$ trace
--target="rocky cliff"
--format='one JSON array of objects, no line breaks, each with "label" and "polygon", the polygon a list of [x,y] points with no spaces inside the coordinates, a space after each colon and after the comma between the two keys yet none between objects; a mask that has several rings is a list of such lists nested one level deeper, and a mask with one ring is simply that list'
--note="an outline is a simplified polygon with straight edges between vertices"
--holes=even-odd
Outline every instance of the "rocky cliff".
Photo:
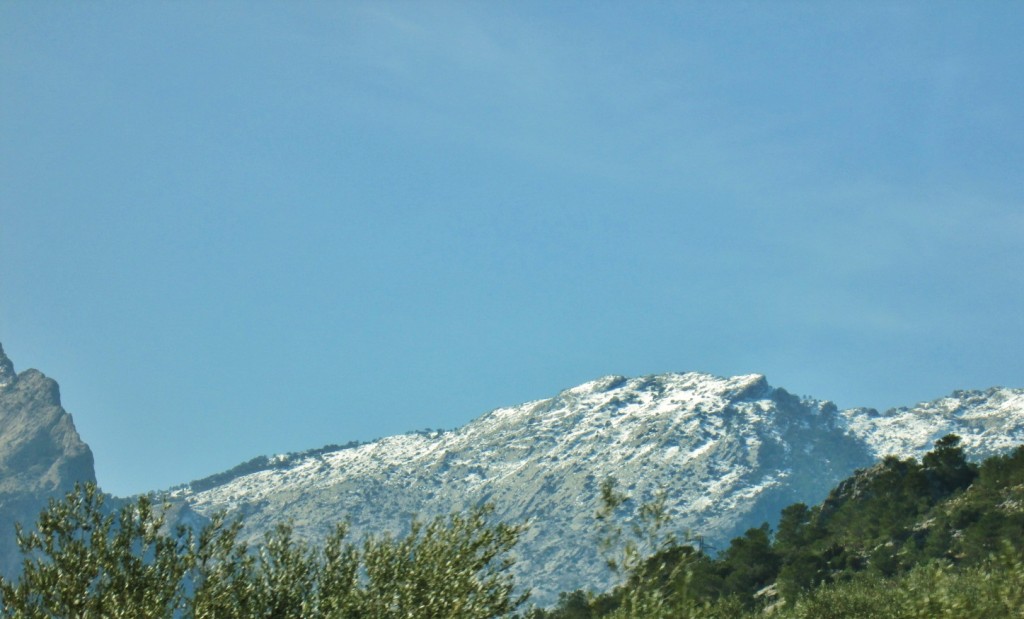
[{"label": "rocky cliff", "polygon": [[61,407],[58,383],[32,368],[16,375],[12,363],[0,346],[0,570],[9,576],[19,563],[13,531],[15,522],[33,523],[50,497],[61,496],[74,487],[75,482],[96,482],[92,453],[77,433],[72,417]]}]

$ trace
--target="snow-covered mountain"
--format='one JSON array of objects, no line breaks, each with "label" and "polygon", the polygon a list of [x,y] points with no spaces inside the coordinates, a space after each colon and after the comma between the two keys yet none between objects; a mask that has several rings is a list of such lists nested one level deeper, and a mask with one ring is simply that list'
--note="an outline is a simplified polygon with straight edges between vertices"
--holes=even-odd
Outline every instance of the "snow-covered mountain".
[{"label": "snow-covered mountain", "polygon": [[532,588],[536,603],[551,603],[559,591],[607,585],[610,577],[599,554],[594,515],[600,505],[599,484],[612,475],[636,505],[653,498],[661,488],[668,492],[667,506],[676,532],[698,534],[718,548],[745,528],[776,519],[781,508],[795,501],[818,502],[840,480],[883,455],[917,456],[928,450],[936,439],[951,431],[962,435],[968,448],[981,455],[1024,441],[1024,390],[993,389],[985,392],[959,392],[935,402],[880,414],[870,409],[837,410],[831,402],[799,398],[770,386],[760,374],[725,378],[690,372],[632,379],[612,375],[564,391],[553,398],[497,409],[454,431],[398,435],[363,445],[264,462],[263,470],[235,477],[220,475],[219,484],[180,488],[171,494],[202,515],[224,510],[245,515],[249,534],[255,537],[281,520],[291,520],[300,534],[313,540],[329,532],[335,521],[348,520],[355,536],[370,532],[406,530],[412,517],[430,517],[487,502],[495,504],[497,517],[508,522],[527,522],[530,526],[517,548],[519,581]]}]

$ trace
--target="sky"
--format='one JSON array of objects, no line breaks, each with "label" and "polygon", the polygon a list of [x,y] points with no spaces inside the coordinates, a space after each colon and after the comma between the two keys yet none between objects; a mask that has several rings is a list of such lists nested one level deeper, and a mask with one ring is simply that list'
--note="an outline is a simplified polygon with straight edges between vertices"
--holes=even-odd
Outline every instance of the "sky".
[{"label": "sky", "polygon": [[956,389],[1024,386],[1024,44],[1024,3],[822,2],[698,2],[0,2],[0,342],[19,370],[35,367],[59,381],[64,406],[94,453],[100,486],[118,496],[159,489],[215,473],[251,458],[422,429],[457,427],[492,409],[547,397],[596,377],[699,370],[722,376],[757,373],[792,392],[879,410],[938,398]]}]

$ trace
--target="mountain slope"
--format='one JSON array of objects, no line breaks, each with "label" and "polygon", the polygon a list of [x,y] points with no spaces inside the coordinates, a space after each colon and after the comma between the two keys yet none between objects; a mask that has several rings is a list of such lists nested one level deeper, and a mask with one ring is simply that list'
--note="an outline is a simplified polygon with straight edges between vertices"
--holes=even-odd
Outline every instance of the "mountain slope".
[{"label": "mountain slope", "polygon": [[[599,555],[594,515],[599,508],[600,482],[615,476],[635,507],[667,489],[667,510],[677,534],[701,534],[707,544],[719,548],[748,527],[776,519],[779,509],[796,501],[815,503],[848,474],[888,454],[919,457],[947,432],[961,435],[968,454],[978,459],[1024,442],[1024,390],[959,391],[934,401],[880,413],[863,408],[840,411],[829,401],[798,398],[754,375],[725,378],[696,373],[627,378],[611,375],[564,391],[554,397],[492,411],[458,430],[416,433],[252,461],[168,493],[186,520],[222,510],[245,516],[247,534],[254,539],[283,519],[292,521],[301,537],[321,540],[338,521],[348,521],[356,538],[368,532],[405,532],[412,520],[492,502],[500,520],[531,525],[518,547],[520,583],[533,589],[537,603],[551,603],[558,591],[607,587],[610,578]],[[79,481],[95,481],[92,456],[60,404],[58,384],[34,369],[17,374],[0,347],[0,527],[11,529],[13,521],[32,522],[47,498],[64,493]],[[15,553],[13,535],[0,536],[0,567],[9,573]]]},{"label": "mountain slope", "polygon": [[760,375],[722,378],[696,372],[632,378],[609,376],[564,391],[553,398],[497,409],[455,431],[400,435],[344,449],[267,462],[267,468],[202,490],[178,489],[172,495],[203,515],[222,509],[244,515],[253,538],[282,520],[292,520],[299,534],[312,539],[322,538],[336,521],[349,520],[355,537],[370,531],[404,531],[414,516],[427,517],[491,501],[500,520],[531,523],[518,548],[520,581],[533,588],[536,602],[549,603],[559,591],[606,586],[610,578],[598,553],[594,515],[599,506],[599,483],[613,475],[636,504],[652,499],[659,488],[669,489],[667,507],[677,533],[698,533],[712,546],[722,548],[732,536],[763,521],[773,521],[782,507],[797,501],[816,503],[841,479],[885,455],[921,456],[939,436],[953,431],[962,435],[969,454],[986,455],[1024,441],[1024,390],[992,389],[985,392],[958,392],[948,398],[880,414],[870,409],[839,410],[830,402],[796,397],[772,386]]},{"label": "mountain slope", "polygon": [[293,520],[299,533],[314,539],[325,534],[333,522],[348,519],[355,535],[370,531],[405,529],[414,515],[429,516],[487,502],[495,503],[499,519],[531,524],[518,549],[521,574],[539,602],[550,602],[558,591],[606,584],[609,577],[597,552],[593,517],[599,506],[599,483],[611,475],[638,501],[650,500],[659,488],[669,489],[668,510],[677,529],[702,533],[710,544],[722,544],[752,522],[774,518],[780,508],[796,500],[816,500],[853,469],[873,462],[873,454],[843,429],[844,420],[830,402],[799,399],[780,389],[774,389],[759,375],[722,378],[690,372],[638,378],[607,377],[567,390],[553,398],[496,410],[452,432],[395,436],[358,447],[298,460],[285,467],[253,473],[200,493],[180,490],[174,494],[204,515],[222,509],[244,514],[253,536],[283,519]]}]

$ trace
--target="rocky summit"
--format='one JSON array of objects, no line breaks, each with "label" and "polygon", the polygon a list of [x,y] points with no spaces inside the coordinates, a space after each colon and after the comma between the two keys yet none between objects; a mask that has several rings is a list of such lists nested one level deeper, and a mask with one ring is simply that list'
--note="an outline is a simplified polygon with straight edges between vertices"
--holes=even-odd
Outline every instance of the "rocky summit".
[{"label": "rocky summit", "polygon": [[306,539],[320,539],[338,521],[349,521],[354,536],[383,531],[404,532],[414,517],[424,518],[491,502],[500,520],[530,525],[517,549],[519,582],[532,589],[535,603],[550,604],[561,590],[607,587],[612,577],[601,558],[595,514],[600,507],[600,483],[613,476],[630,499],[619,522],[628,528],[636,506],[666,490],[668,514],[677,536],[699,535],[705,544],[718,549],[748,527],[775,521],[781,508],[794,502],[819,502],[838,481],[884,455],[919,456],[946,432],[960,433],[968,450],[980,455],[1024,441],[1024,392],[1004,389],[959,393],[935,402],[881,413],[870,409],[839,410],[829,401],[798,397],[770,385],[761,374],[723,378],[698,372],[631,378],[609,376],[563,391],[553,398],[497,409],[454,431],[409,433],[343,449],[264,459],[260,469],[176,489],[171,495],[204,515],[223,509],[244,516],[251,536],[288,519]]},{"label": "rocky summit", "polygon": [[12,362],[0,348],[0,570],[9,575],[17,567],[19,558],[14,536],[14,522],[33,523],[50,497],[62,496],[78,482],[96,482],[92,452],[77,433],[72,418],[61,406],[58,383],[33,368],[16,375]]}]

